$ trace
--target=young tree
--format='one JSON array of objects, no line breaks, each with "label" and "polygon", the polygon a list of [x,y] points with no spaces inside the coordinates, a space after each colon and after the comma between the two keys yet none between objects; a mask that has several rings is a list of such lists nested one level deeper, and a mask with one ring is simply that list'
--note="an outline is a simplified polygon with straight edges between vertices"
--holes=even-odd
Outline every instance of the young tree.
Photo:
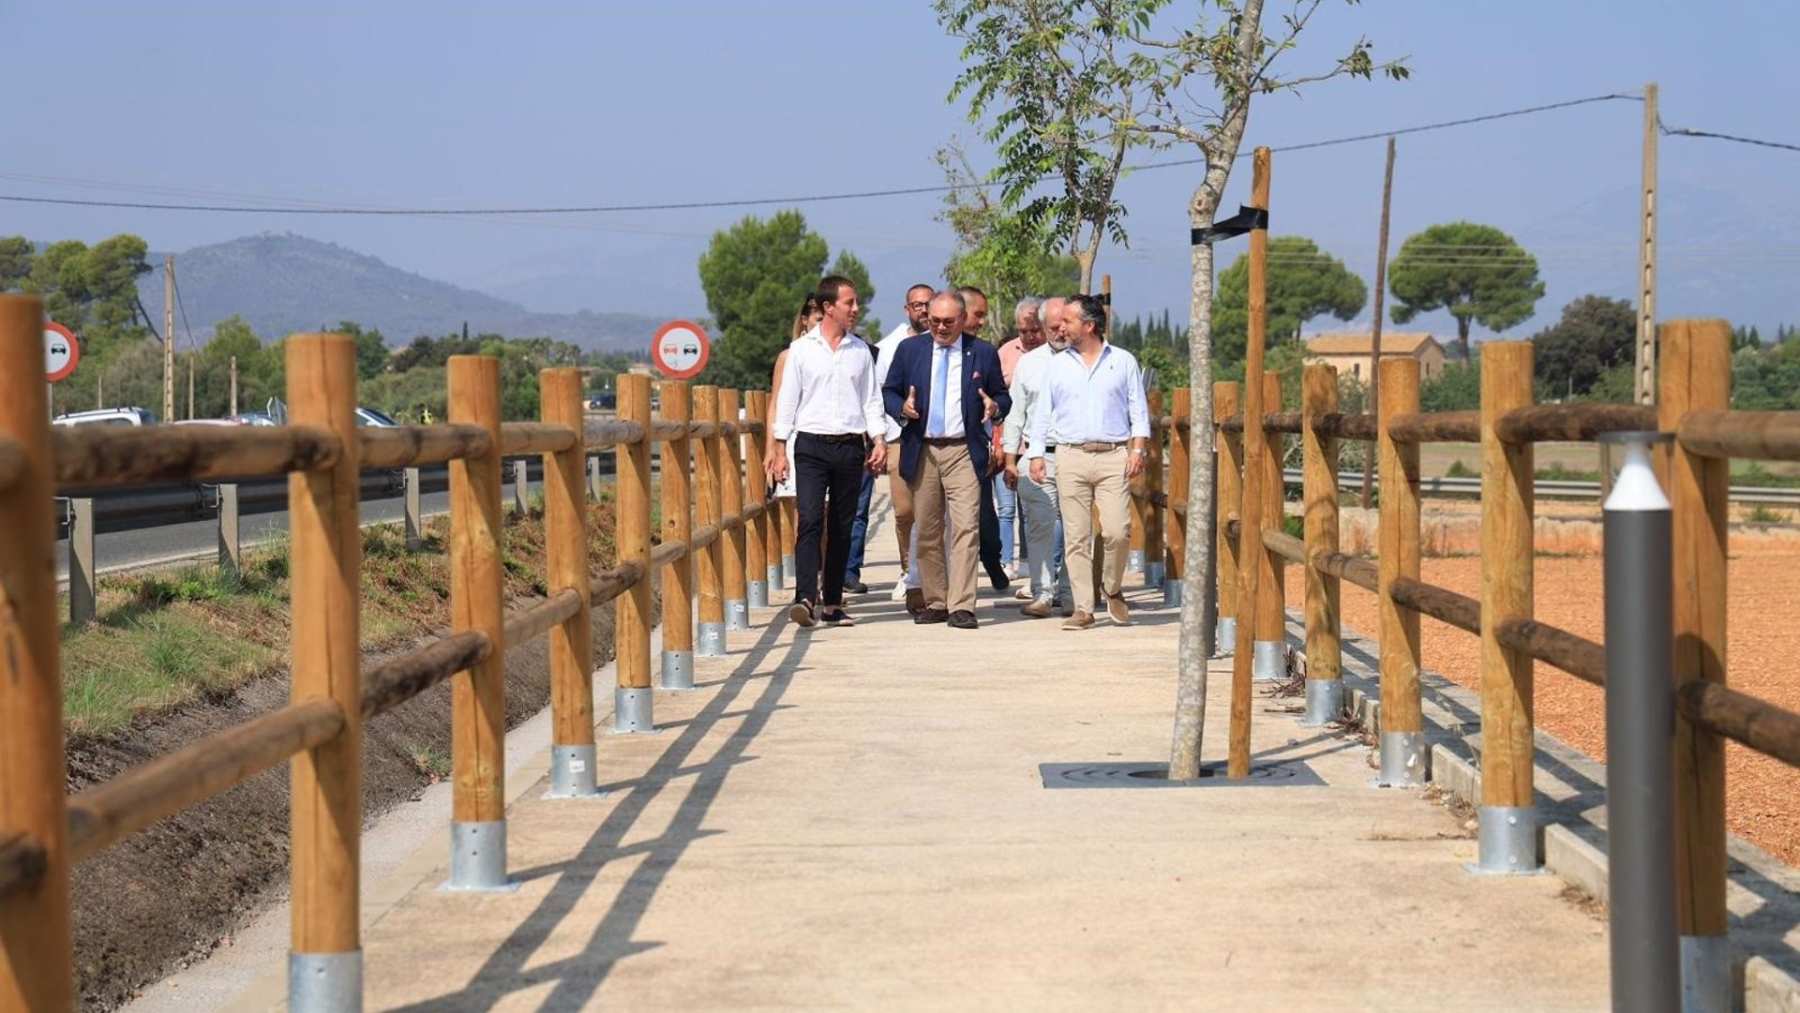
[{"label": "young tree", "polygon": [[1068,294],[1079,290],[1080,268],[1074,257],[1057,252],[1057,240],[1043,221],[1034,222],[1008,209],[984,187],[959,142],[954,138],[936,152],[936,159],[952,189],[946,191],[937,219],[949,225],[957,242],[943,272],[952,285],[972,284],[984,290],[989,297],[990,309],[984,337],[997,343],[1012,331],[1015,304],[1022,296]]},{"label": "young tree", "polygon": [[1406,239],[1389,269],[1389,289],[1396,301],[1389,316],[1396,323],[1405,324],[1421,313],[1443,308],[1457,320],[1459,351],[1464,362],[1470,360],[1469,335],[1473,322],[1498,332],[1529,319],[1544,291],[1535,258],[1499,228],[1465,221],[1434,225]]},{"label": "young tree", "polygon": [[1535,379],[1551,397],[1559,399],[1587,395],[1607,371],[1620,365],[1630,365],[1634,360],[1636,316],[1633,306],[1628,301],[1587,294],[1565,305],[1559,322],[1533,335]]},{"label": "young tree", "polygon": [[706,382],[744,389],[768,385],[775,358],[790,340],[794,316],[821,276],[828,254],[826,240],[808,229],[803,216],[796,210],[776,212],[767,222],[750,215],[729,229],[715,233],[698,266],[702,288],[715,326],[715,343],[705,376]]},{"label": "young tree", "polygon": [[[1302,236],[1282,236],[1270,238],[1266,276],[1267,336],[1271,344],[1298,338],[1309,319],[1328,314],[1344,322],[1353,319],[1367,305],[1368,287],[1339,260],[1321,251],[1315,242]],[[1225,365],[1242,362],[1248,328],[1248,254],[1241,256],[1219,276],[1215,310],[1214,339],[1214,364]]]}]

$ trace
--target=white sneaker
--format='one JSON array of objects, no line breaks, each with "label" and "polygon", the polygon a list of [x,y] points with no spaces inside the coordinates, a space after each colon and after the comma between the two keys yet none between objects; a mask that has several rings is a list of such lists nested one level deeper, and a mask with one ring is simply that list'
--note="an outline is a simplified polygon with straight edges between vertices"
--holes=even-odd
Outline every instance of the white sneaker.
[{"label": "white sneaker", "polygon": [[890,595],[890,600],[896,602],[903,602],[906,597],[906,584],[903,576],[901,579],[896,580]]}]

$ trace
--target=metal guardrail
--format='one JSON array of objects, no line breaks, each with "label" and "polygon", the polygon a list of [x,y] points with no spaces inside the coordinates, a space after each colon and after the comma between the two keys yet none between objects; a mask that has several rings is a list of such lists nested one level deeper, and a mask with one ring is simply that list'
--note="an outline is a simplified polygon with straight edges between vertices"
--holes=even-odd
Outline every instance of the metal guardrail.
[{"label": "metal guardrail", "polygon": [[[1730,501],[1752,505],[1768,505],[1800,508],[1800,489],[1773,487],[1732,486],[1729,491]],[[1534,493],[1538,498],[1553,499],[1594,500],[1597,504],[1601,495],[1600,483],[1595,481],[1538,479],[1534,483]],[[1441,495],[1479,497],[1481,490],[1480,477],[1438,477],[1421,477],[1418,491],[1423,495]],[[1344,487],[1361,487],[1362,473],[1345,471],[1338,476]],[[1283,475],[1285,484],[1298,487],[1303,482],[1303,471],[1299,469],[1285,469]]]}]

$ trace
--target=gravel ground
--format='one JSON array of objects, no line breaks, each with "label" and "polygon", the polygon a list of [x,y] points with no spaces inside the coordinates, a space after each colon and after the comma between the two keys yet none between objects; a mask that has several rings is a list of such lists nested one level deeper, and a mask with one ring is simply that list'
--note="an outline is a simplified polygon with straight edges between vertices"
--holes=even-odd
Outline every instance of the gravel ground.
[{"label": "gravel ground", "polygon": [[[1730,685],[1794,712],[1800,710],[1800,682],[1788,666],[1800,644],[1800,637],[1789,624],[1800,611],[1800,554],[1774,553],[1737,554],[1730,558],[1728,668]],[[1727,744],[1727,821],[1730,829],[1793,865],[1800,865],[1800,771],[1731,742]],[[1535,617],[1597,641],[1603,631],[1602,568],[1599,558],[1539,557],[1535,560]],[[1540,662],[1534,668],[1537,725],[1595,759],[1604,759],[1604,711],[1601,690]],[[1479,641],[1470,634],[1424,618],[1424,664],[1465,687],[1479,688]],[[1480,592],[1481,560],[1475,557],[1425,558],[1421,579],[1477,598]],[[1371,634],[1378,628],[1374,595],[1345,583],[1341,598],[1342,622],[1348,627]],[[1291,567],[1286,584],[1289,607],[1301,607],[1302,583]]]}]

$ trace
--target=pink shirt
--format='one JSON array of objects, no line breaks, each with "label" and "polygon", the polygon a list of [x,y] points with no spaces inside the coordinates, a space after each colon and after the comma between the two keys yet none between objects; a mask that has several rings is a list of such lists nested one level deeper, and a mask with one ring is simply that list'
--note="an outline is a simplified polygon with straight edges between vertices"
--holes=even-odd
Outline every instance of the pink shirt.
[{"label": "pink shirt", "polygon": [[1026,351],[1020,340],[1016,336],[1001,345],[997,350],[1002,366],[1004,380],[1009,388],[1012,384],[1015,368],[1019,360]]}]

